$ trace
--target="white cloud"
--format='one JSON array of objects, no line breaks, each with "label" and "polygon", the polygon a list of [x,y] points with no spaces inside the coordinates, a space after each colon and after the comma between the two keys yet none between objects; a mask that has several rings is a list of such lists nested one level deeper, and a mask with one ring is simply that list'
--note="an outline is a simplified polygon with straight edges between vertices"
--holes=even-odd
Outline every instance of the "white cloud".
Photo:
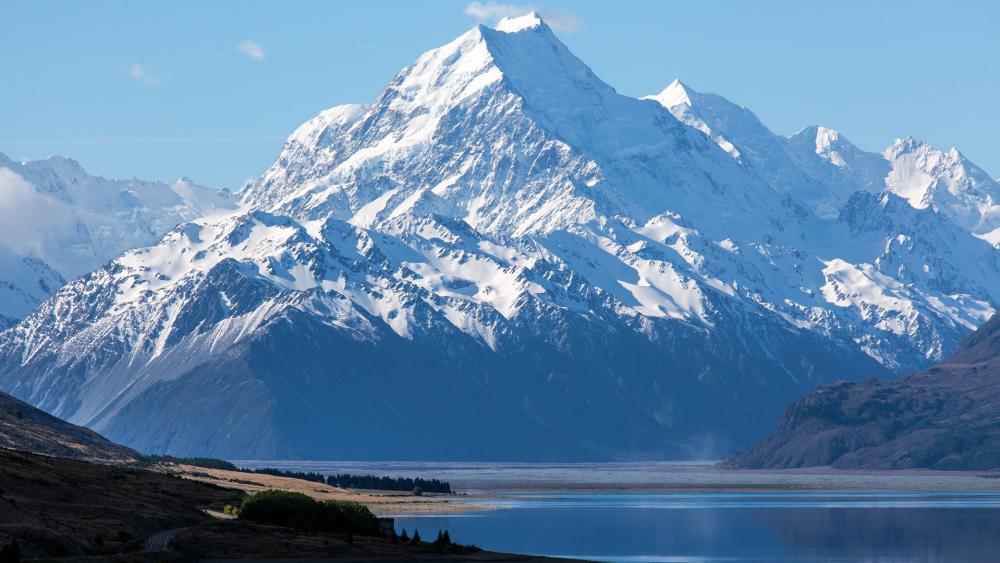
[{"label": "white cloud", "polygon": [[45,239],[53,240],[72,229],[74,218],[71,209],[64,203],[43,193],[38,192],[32,184],[8,168],[0,168],[0,245],[8,248],[18,255],[38,255],[43,252]]},{"label": "white cloud", "polygon": [[532,10],[528,7],[492,2],[488,2],[484,4],[479,2],[470,2],[465,6],[464,13],[480,21],[495,21],[507,17],[516,17]]},{"label": "white cloud", "polygon": [[134,80],[147,85],[154,85],[159,83],[163,80],[163,76],[152,73],[148,66],[138,63],[134,63],[128,67],[128,75]]},{"label": "white cloud", "polygon": [[264,59],[266,55],[265,49],[259,44],[255,42],[246,40],[240,42],[236,45],[236,49],[241,53],[249,58],[259,61]]},{"label": "white cloud", "polygon": [[464,13],[479,21],[495,23],[505,17],[516,17],[535,10],[551,28],[556,31],[570,32],[578,30],[581,26],[581,20],[574,14],[565,10],[551,10],[530,5],[521,5],[492,2],[469,2],[464,9]]}]

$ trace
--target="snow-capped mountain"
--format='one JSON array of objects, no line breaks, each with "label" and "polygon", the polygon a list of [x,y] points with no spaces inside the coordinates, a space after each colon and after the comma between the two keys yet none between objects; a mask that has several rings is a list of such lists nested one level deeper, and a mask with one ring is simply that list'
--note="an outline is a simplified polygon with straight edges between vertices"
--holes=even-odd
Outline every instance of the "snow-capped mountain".
[{"label": "snow-capped mountain", "polygon": [[[735,133],[700,115],[671,113],[658,102],[621,96],[571,53],[535,14],[468,31],[402,70],[373,103],[327,109],[292,133],[274,164],[245,191],[241,210],[185,222],[151,247],[129,251],[106,266],[65,286],[20,324],[0,335],[0,388],[139,450],[235,457],[557,459],[708,456],[733,451],[768,432],[785,404],[815,386],[834,379],[898,373],[938,359],[994,312],[1000,298],[1000,252],[933,208],[916,208],[895,194],[872,186],[825,195],[821,173],[844,179],[834,167],[855,156],[849,143],[829,131],[815,137],[809,169],[792,140],[767,140],[767,129],[744,109]],[[777,143],[779,154],[768,154],[746,139]]]},{"label": "snow-capped mountain", "polygon": [[206,214],[235,209],[238,201],[231,192],[197,186],[186,178],[170,183],[129,180],[109,180],[88,175],[76,161],[59,157],[27,162],[15,162],[0,152],[0,328],[4,328],[27,315],[68,280],[92,271],[128,249],[152,244],[177,224]]},{"label": "snow-capped mountain", "polygon": [[787,140],[773,133],[749,110],[733,103],[718,95],[697,92],[676,79],[659,94],[646,98],[659,103],[681,121],[708,136],[733,158],[762,177],[774,188],[793,195],[798,200],[810,206],[815,213],[824,218],[836,218],[840,208],[857,188],[853,178],[849,186],[833,186],[817,181],[798,163],[794,153],[787,146]]},{"label": "snow-capped mountain", "polygon": [[956,148],[944,152],[912,138],[898,139],[882,153],[892,166],[886,181],[889,189],[905,199],[915,208],[931,208],[949,217],[957,223],[992,244],[1000,246],[1000,183],[994,180],[984,171],[966,159]]},{"label": "snow-capped mountain", "polygon": [[749,110],[715,94],[701,93],[676,80],[659,94],[648,98],[657,101],[682,121],[702,132],[733,157],[753,168],[777,189],[793,194],[823,217],[834,218],[856,191],[880,192],[888,189],[918,209],[929,208],[946,216],[968,231],[1000,248],[1000,184],[953,148],[946,152],[911,138],[897,139],[881,154],[862,151],[836,131],[825,127],[810,126],[788,139],[773,133]]}]

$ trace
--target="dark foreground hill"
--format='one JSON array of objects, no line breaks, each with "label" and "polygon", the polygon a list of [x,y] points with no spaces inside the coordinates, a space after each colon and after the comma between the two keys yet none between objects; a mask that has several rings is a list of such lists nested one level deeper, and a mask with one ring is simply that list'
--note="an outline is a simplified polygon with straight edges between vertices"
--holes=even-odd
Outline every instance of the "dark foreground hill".
[{"label": "dark foreground hill", "polygon": [[71,424],[20,401],[7,394],[0,392],[0,448],[14,449],[62,458],[83,460],[101,463],[128,464],[138,461],[140,456],[137,452],[108,440],[89,429]]},{"label": "dark foreground hill", "polygon": [[198,525],[213,520],[201,508],[238,502],[243,493],[151,471],[62,459],[9,450],[0,450],[0,545],[6,545],[15,537],[23,558],[62,557],[91,555],[98,556],[130,551],[141,551],[145,538],[161,531]]},{"label": "dark foreground hill", "polygon": [[892,382],[869,379],[854,383],[842,382],[817,389],[787,409],[775,433],[744,453],[728,461],[727,465],[740,468],[783,468],[830,465],[839,468],[922,468],[960,470],[974,470],[1000,467],[1000,314],[996,316],[963,341],[953,356],[929,369]]}]

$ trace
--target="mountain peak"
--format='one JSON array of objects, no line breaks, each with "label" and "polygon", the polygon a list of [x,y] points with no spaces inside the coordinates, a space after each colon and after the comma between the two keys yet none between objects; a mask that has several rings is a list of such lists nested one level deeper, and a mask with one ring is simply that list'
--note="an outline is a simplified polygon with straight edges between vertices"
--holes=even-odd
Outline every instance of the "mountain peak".
[{"label": "mountain peak", "polygon": [[677,106],[684,104],[688,106],[692,106],[691,91],[689,87],[678,79],[675,79],[657,95],[647,97],[647,99],[655,100],[668,109]]},{"label": "mountain peak", "polygon": [[505,17],[499,21],[495,27],[496,30],[507,33],[515,33],[527,30],[541,27],[545,25],[539,14],[533,10],[523,15],[512,17]]},{"label": "mountain peak", "polygon": [[[843,138],[841,134],[838,130],[819,125],[812,125],[807,127],[792,137],[792,141],[803,140],[815,145],[815,151],[817,155],[832,155],[839,149],[848,147],[852,150],[858,150],[850,142]],[[834,156],[833,164],[843,167],[846,163]]]},{"label": "mountain peak", "polygon": [[892,154],[899,154],[932,148],[929,144],[912,136],[907,136],[903,138],[896,138],[884,152],[885,155]]}]

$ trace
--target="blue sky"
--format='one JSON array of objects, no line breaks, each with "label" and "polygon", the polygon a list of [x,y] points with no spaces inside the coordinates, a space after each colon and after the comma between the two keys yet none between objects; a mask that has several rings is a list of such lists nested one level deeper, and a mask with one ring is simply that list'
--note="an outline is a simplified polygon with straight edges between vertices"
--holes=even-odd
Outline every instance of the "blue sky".
[{"label": "blue sky", "polygon": [[810,123],[835,127],[864,149],[880,150],[895,137],[912,135],[944,148],[955,146],[994,176],[1000,176],[1000,71],[1000,2],[717,1],[485,3],[441,0],[421,2],[48,2],[4,2],[0,12],[0,53],[5,54],[0,101],[0,151],[22,160],[57,154],[77,158],[91,173],[107,176],[171,179],[186,175],[203,184],[235,188],[267,169],[288,133],[319,110],[342,103],[371,101],[398,71],[423,52],[504,11],[538,8],[570,48],[621,93],[638,96],[657,92],[676,77],[698,90],[716,92],[755,111],[776,133],[791,134]]}]

